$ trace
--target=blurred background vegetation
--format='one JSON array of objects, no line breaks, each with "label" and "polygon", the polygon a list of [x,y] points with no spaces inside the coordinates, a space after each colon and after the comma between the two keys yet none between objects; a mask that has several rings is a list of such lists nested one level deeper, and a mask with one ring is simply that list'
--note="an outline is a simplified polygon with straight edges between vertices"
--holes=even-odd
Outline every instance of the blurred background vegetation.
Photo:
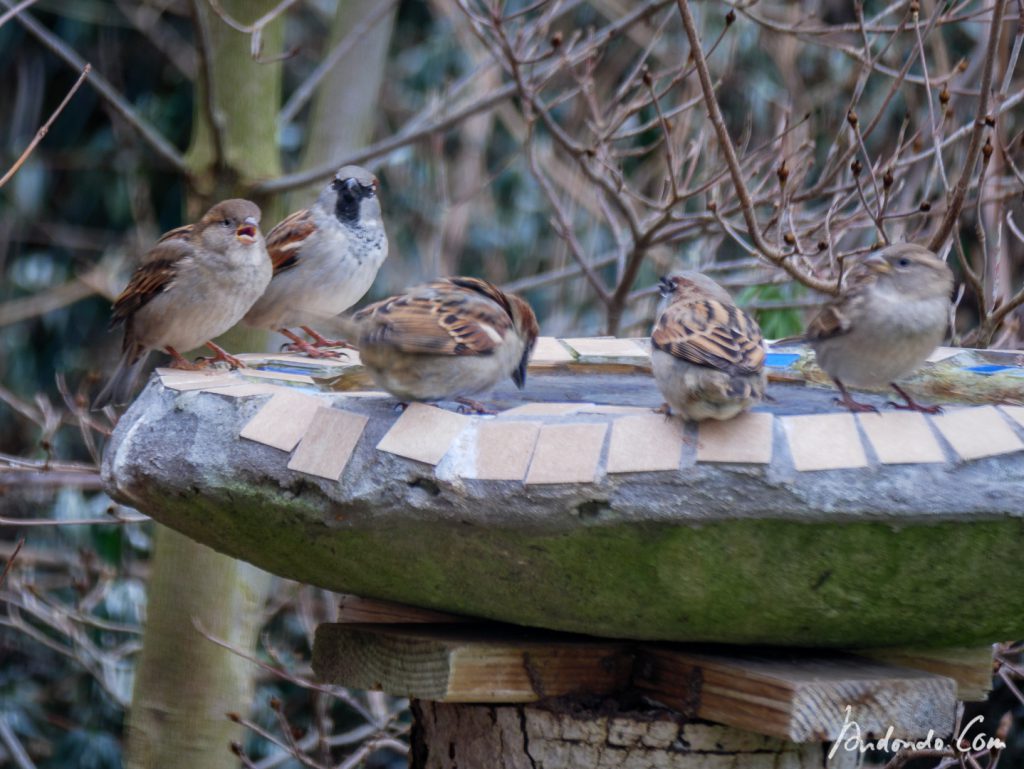
[{"label": "blurred background vegetation", "polygon": [[[0,588],[0,766],[119,767],[146,604],[155,526],[103,496],[96,466],[111,415],[89,415],[85,405],[115,361],[121,338],[106,331],[110,302],[158,235],[193,217],[213,196],[249,195],[264,207],[264,230],[311,200],[332,169],[354,159],[378,174],[392,252],[366,302],[441,274],[476,274],[522,292],[536,308],[545,335],[645,334],[652,319],[654,281],[676,263],[710,270],[757,316],[769,338],[795,333],[819,298],[802,279],[835,280],[844,261],[885,238],[928,241],[951,218],[952,261],[961,283],[954,340],[1019,348],[1024,174],[1024,76],[1020,71],[1021,5],[1010,1],[693,3],[716,88],[768,248],[761,247],[746,226],[735,180],[726,172],[675,2],[603,0],[490,4],[457,0],[310,0],[254,3],[201,0],[1,0],[0,10],[0,173],[12,166],[81,75],[66,54],[74,52],[94,69],[0,194],[0,556],[8,563],[22,536],[27,541]],[[313,626],[332,616],[334,600],[325,592],[275,579],[263,593],[250,649],[256,686],[252,712],[238,702],[239,745],[219,760],[262,767],[401,766],[408,719],[400,701],[309,684],[308,663]],[[222,138],[271,117],[273,154],[254,164],[202,144],[211,51],[249,58],[228,75],[263,81],[279,103],[227,106]],[[988,724],[1022,707],[1003,677],[988,709]],[[993,62],[987,127],[974,129],[986,60]],[[952,189],[966,172],[965,200],[951,212]],[[124,100],[128,115],[95,85],[99,77]],[[1021,729],[1013,729],[1007,766],[1021,754]],[[1002,15],[1001,36],[990,46],[992,6]],[[5,13],[18,4],[43,34]],[[786,253],[798,279],[778,267]],[[967,162],[977,132],[977,165]],[[275,347],[280,338],[247,342]]]}]

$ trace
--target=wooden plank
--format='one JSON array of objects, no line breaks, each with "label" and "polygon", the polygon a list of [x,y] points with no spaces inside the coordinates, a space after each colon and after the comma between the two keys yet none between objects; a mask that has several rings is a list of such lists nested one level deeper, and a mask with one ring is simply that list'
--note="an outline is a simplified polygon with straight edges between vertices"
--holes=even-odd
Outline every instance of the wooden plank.
[{"label": "wooden plank", "polygon": [[666,647],[648,646],[640,650],[633,684],[652,697],[688,715],[797,742],[836,740],[848,722],[856,722],[862,734],[884,735],[891,725],[894,738],[921,739],[932,729],[937,734],[949,734],[953,730],[956,700],[956,683],[949,677],[868,660],[852,654],[801,652],[718,654],[695,653]]},{"label": "wooden plank", "polygon": [[994,659],[992,645],[977,647],[934,649],[891,648],[856,650],[857,654],[887,663],[921,670],[952,678],[957,684],[957,699],[964,701],[985,701],[992,688]]},{"label": "wooden plank", "polygon": [[339,610],[337,621],[346,624],[421,624],[472,623],[480,621],[475,618],[441,612],[389,601],[364,598],[359,596],[342,594],[339,598]]},{"label": "wooden plank", "polygon": [[627,686],[633,661],[626,643],[533,632],[519,634],[507,628],[489,628],[386,625],[322,624],[317,628],[312,663],[315,674],[322,682],[364,689],[381,690],[391,695],[444,702],[519,703],[578,693],[607,694]]}]

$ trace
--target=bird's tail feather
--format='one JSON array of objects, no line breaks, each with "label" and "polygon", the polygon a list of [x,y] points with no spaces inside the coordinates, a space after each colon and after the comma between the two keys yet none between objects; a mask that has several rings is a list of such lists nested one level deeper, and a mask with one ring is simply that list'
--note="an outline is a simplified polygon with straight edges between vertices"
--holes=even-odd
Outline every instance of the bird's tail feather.
[{"label": "bird's tail feather", "polygon": [[95,411],[110,405],[123,405],[129,401],[140,373],[144,365],[149,353],[139,346],[131,346],[124,351],[112,376],[103,389],[97,396],[91,405],[91,409]]}]

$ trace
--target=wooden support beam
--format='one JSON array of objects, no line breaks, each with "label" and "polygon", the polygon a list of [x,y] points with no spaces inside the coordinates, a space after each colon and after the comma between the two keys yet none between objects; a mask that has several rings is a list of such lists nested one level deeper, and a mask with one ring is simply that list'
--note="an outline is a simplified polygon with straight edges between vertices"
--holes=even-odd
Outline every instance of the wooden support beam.
[{"label": "wooden support beam", "polygon": [[393,695],[443,702],[484,703],[522,703],[571,694],[607,694],[627,687],[634,659],[626,643],[589,639],[561,634],[510,630],[506,628],[413,625],[323,624],[317,628],[312,663],[318,680],[358,688],[384,691]]},{"label": "wooden support beam", "polygon": [[877,662],[842,652],[716,653],[695,653],[666,647],[648,646],[639,650],[633,684],[651,697],[692,716],[797,742],[834,740],[853,733],[843,727],[854,722],[865,740],[870,733],[882,737],[891,726],[893,738],[920,739],[928,734],[947,735],[953,730],[957,688],[952,678]]},{"label": "wooden support beam", "polygon": [[857,654],[887,663],[922,670],[951,678],[957,683],[957,699],[964,701],[985,701],[992,688],[994,665],[994,649],[991,644],[979,647],[971,647],[936,649],[923,649],[901,648],[856,650]]},{"label": "wooden support beam", "polygon": [[370,599],[342,593],[339,597],[339,613],[337,621],[346,624],[429,624],[474,623],[481,621],[474,618],[421,608],[384,600]]}]

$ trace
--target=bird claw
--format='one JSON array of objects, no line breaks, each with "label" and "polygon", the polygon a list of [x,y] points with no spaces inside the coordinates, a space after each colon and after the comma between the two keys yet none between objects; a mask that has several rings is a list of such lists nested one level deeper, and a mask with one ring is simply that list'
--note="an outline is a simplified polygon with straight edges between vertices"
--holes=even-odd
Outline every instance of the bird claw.
[{"label": "bird claw", "polygon": [[672,417],[673,413],[669,404],[667,402],[662,404],[658,407],[652,410],[655,414],[663,414],[667,417]]},{"label": "bird claw", "polygon": [[494,415],[498,413],[496,410],[490,408],[481,402],[468,398],[459,397],[454,400],[461,405],[458,408],[459,413],[467,414],[490,415]]},{"label": "bird claw", "polygon": [[916,401],[911,400],[905,404],[891,401],[887,401],[887,405],[898,410],[904,410],[933,415],[943,414],[943,410],[941,406],[935,405],[925,405],[917,403]]},{"label": "bird claw", "polygon": [[843,398],[837,397],[833,399],[833,403],[844,407],[853,413],[879,413],[878,408],[873,405],[859,402],[849,397]]},{"label": "bird claw", "polygon": [[286,343],[280,348],[284,351],[299,353],[315,359],[334,358],[348,357],[346,353],[332,350],[324,350],[320,349],[315,345],[301,340],[298,342]]}]

